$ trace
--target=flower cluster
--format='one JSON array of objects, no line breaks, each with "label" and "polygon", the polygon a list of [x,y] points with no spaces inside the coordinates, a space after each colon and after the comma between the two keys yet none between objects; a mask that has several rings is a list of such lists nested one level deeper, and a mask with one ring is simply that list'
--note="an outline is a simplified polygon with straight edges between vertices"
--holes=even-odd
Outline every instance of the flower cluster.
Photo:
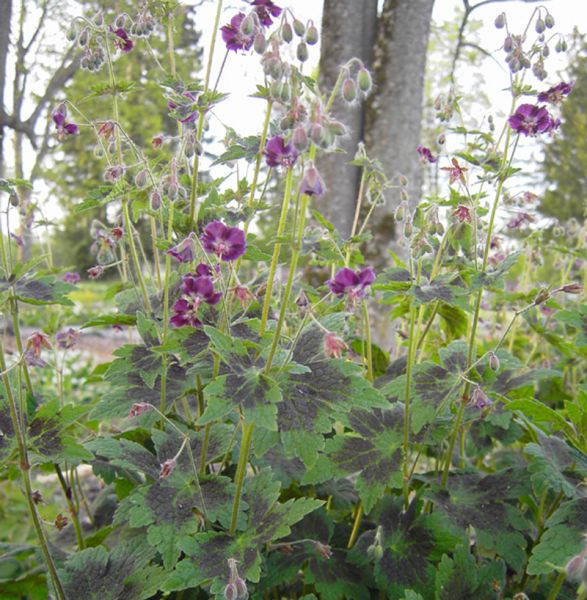
[{"label": "flower cluster", "polygon": [[210,273],[209,266],[201,264],[198,268],[196,274],[189,274],[182,277],[181,292],[181,296],[174,304],[172,308],[175,314],[171,317],[170,322],[173,326],[178,327],[188,326],[199,327],[202,323],[198,316],[200,306],[203,302],[209,305],[213,305],[217,304],[222,296],[222,293],[215,291],[213,282],[208,273]]},{"label": "flower cluster", "polygon": [[519,106],[514,113],[509,117],[508,122],[510,126],[515,132],[523,134],[526,136],[535,136],[540,133],[548,133],[553,131],[559,127],[560,123],[560,119],[554,119],[545,106],[534,105],[526,103]]},{"label": "flower cluster", "polygon": [[61,103],[51,113],[51,117],[57,129],[58,138],[61,140],[68,135],[76,135],[79,131],[78,125],[73,122],[68,122],[66,118],[67,116],[67,109],[65,104]]}]

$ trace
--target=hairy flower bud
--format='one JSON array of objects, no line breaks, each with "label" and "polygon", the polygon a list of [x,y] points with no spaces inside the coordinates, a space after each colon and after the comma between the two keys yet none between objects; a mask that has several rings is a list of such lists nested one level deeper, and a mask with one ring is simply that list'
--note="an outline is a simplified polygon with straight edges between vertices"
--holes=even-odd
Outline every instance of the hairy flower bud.
[{"label": "hairy flower bud", "polygon": [[128,415],[129,418],[135,418],[140,415],[146,412],[153,410],[154,407],[150,404],[145,402],[141,402],[137,403],[134,403],[131,408]]},{"label": "hairy flower bud", "polygon": [[84,28],[81,32],[78,39],[78,43],[80,47],[84,47],[88,45],[90,35],[89,32],[88,28]]},{"label": "hairy flower bud", "polygon": [[9,203],[14,207],[18,207],[20,203],[19,195],[15,192],[12,192],[9,197]]},{"label": "hairy flower bud", "polygon": [[404,225],[403,232],[404,237],[409,238],[412,236],[413,232],[413,225],[411,219],[408,219],[405,223]]},{"label": "hairy flower bud", "polygon": [[373,544],[367,548],[367,554],[369,558],[377,562],[378,561],[382,558],[383,554],[383,549],[381,545],[379,544]]},{"label": "hairy flower bud", "polygon": [[114,22],[114,28],[116,29],[120,28],[124,28],[126,23],[126,18],[127,20],[126,13],[125,15],[124,13],[117,16]]},{"label": "hairy flower bud", "polygon": [[304,36],[306,29],[304,23],[297,19],[294,19],[293,24],[293,28],[296,35],[300,37]]},{"label": "hairy flower bud", "polygon": [[239,595],[238,590],[236,584],[231,582],[226,585],[223,592],[223,596],[225,600],[237,600],[237,599]]},{"label": "hairy flower bud", "polygon": [[255,52],[259,54],[263,54],[267,47],[267,41],[262,31],[259,31],[255,36],[253,45]]},{"label": "hairy flower bud", "polygon": [[497,29],[501,29],[505,26],[506,20],[506,16],[504,12],[501,12],[496,18],[494,22],[494,24]]},{"label": "hairy flower bud", "polygon": [[440,221],[435,224],[435,233],[440,236],[444,235],[445,229],[443,224]]},{"label": "hairy flower bud", "polygon": [[402,222],[405,216],[405,206],[403,202],[402,201],[397,207],[394,214],[394,218],[396,222]]},{"label": "hairy flower bud", "polygon": [[513,47],[513,40],[512,36],[508,35],[505,39],[504,42],[503,49],[508,53],[512,51]]},{"label": "hairy flower bud", "polygon": [[300,62],[304,62],[309,59],[309,54],[307,45],[305,42],[301,41],[298,45],[296,50],[296,54],[297,58]]},{"label": "hairy flower bud", "polygon": [[134,181],[136,186],[140,188],[144,187],[147,183],[148,179],[148,171],[145,169],[140,170],[135,176]]},{"label": "hairy flower bud", "polygon": [[534,300],[534,305],[539,305],[543,303],[549,299],[550,298],[550,294],[549,290],[545,288],[541,288],[536,296]]},{"label": "hairy flower bud", "polygon": [[289,43],[293,40],[293,30],[291,25],[290,25],[288,21],[284,22],[281,28],[281,37],[284,42]]},{"label": "hairy flower bud", "polygon": [[343,99],[347,102],[351,103],[355,101],[357,97],[357,89],[355,83],[351,77],[347,77],[343,82],[342,87],[342,91],[341,89]]},{"label": "hairy flower bud", "polygon": [[314,144],[319,145],[321,144],[324,134],[324,128],[318,123],[316,123],[311,126],[309,134],[311,139]]},{"label": "hairy flower bud", "polygon": [[280,99],[284,104],[287,104],[291,98],[291,89],[288,83],[284,83],[281,88]]},{"label": "hairy flower bud", "polygon": [[309,45],[313,45],[317,43],[319,38],[319,33],[317,27],[313,23],[313,21],[309,21],[306,33],[306,41]]},{"label": "hairy flower bud", "polygon": [[500,363],[499,359],[495,353],[490,351],[489,356],[489,365],[491,370],[494,371],[498,371],[500,367]]},{"label": "hairy flower bud", "polygon": [[308,136],[305,129],[301,124],[294,129],[291,140],[295,148],[300,152],[304,152],[308,148],[309,144]]},{"label": "hairy flower bud", "polygon": [[241,577],[237,577],[234,583],[237,589],[238,597],[239,599],[243,599],[248,598],[248,591],[246,583]]},{"label": "hairy flower bud", "polygon": [[554,27],[555,21],[553,16],[549,13],[545,16],[544,23],[545,21],[545,25],[548,29],[552,29]]},{"label": "hairy flower bud", "polygon": [[535,29],[538,34],[540,34],[544,32],[546,28],[545,21],[541,18],[539,17],[536,21],[535,25]]},{"label": "hairy flower bud", "polygon": [[73,26],[69,27],[66,33],[66,39],[70,42],[76,41],[75,40],[77,36],[77,32],[76,27],[72,25]]},{"label": "hairy flower bud", "polygon": [[173,472],[177,465],[177,461],[173,458],[167,460],[160,465],[160,472],[159,474],[160,478],[166,478],[170,476]]},{"label": "hairy flower bud", "polygon": [[575,282],[572,283],[566,284],[561,287],[560,290],[566,293],[573,294],[581,294],[583,290],[582,284]]},{"label": "hairy flower bud", "polygon": [[347,134],[347,129],[343,123],[336,120],[332,120],[328,122],[327,127],[330,133],[335,136],[343,136]]},{"label": "hairy flower bud", "polygon": [[255,29],[255,21],[252,12],[243,20],[240,26],[240,32],[246,37],[250,37],[253,33]]},{"label": "hairy flower bud", "polygon": [[357,74],[357,83],[359,88],[363,93],[368,94],[372,88],[372,80],[371,76],[369,72],[366,68],[362,67]]},{"label": "hairy flower bud", "polygon": [[153,210],[157,210],[161,207],[162,201],[162,196],[160,191],[156,189],[151,192],[150,197],[150,205]]},{"label": "hairy flower bud", "polygon": [[98,27],[102,27],[104,23],[104,17],[102,12],[99,12],[94,15],[93,19],[92,19],[95,26]]}]

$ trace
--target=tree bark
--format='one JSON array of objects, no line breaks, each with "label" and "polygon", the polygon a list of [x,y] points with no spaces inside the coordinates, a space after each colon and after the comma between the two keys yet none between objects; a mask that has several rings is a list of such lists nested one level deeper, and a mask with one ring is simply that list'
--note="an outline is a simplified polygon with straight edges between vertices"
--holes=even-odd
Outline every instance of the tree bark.
[{"label": "tree bark", "polygon": [[[340,67],[353,57],[359,58],[368,67],[372,65],[374,40],[376,35],[377,15],[377,0],[364,0],[360,2],[353,0],[325,0],[322,21],[322,49],[320,63],[320,82],[322,87],[329,92],[335,84],[340,72]],[[318,167],[326,183],[327,193],[316,202],[316,207],[334,224],[341,235],[348,236],[351,230],[360,176],[359,169],[346,163],[354,158],[359,142],[363,140],[364,128],[364,113],[360,103],[350,106],[343,101],[339,94],[333,106],[333,114],[348,127],[349,133],[344,139],[340,147],[347,154],[343,157],[338,153],[325,154],[319,159]]]},{"label": "tree bark", "polygon": [[[10,29],[12,14],[12,0],[0,0],[0,13],[1,17],[0,22],[0,115],[5,112],[4,99],[4,93],[6,82],[6,73],[8,53],[10,42]],[[0,177],[5,177],[4,147],[5,128],[0,119]]]}]

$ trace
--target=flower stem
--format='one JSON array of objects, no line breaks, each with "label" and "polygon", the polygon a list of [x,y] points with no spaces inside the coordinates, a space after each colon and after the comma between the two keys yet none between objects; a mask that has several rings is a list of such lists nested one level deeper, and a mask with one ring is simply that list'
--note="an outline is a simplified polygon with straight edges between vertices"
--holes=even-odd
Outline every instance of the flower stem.
[{"label": "flower stem", "polygon": [[409,481],[410,477],[409,466],[410,423],[410,399],[412,375],[412,370],[414,359],[414,353],[416,345],[415,332],[416,311],[414,306],[410,306],[410,317],[408,347],[408,353],[406,369],[405,408],[404,409],[404,428],[403,451],[403,488],[404,502],[407,509],[409,502]]},{"label": "flower stem", "polygon": [[235,482],[236,488],[232,511],[230,531],[231,536],[235,533],[237,525],[238,515],[246,469],[248,461],[252,435],[254,428],[254,423],[244,423],[243,427],[240,450]]},{"label": "flower stem", "polygon": [[366,362],[367,370],[367,376],[370,382],[373,383],[374,379],[371,334],[371,328],[369,314],[367,304],[365,300],[363,300],[362,305],[364,324],[366,343],[366,349],[364,354],[364,358]]},{"label": "flower stem", "polygon": [[85,546],[79,519],[79,513],[77,508],[74,503],[72,498],[73,482],[71,486],[67,484],[59,464],[54,463],[54,469],[56,473],[69,508],[69,512],[71,516],[79,551],[83,550]]},{"label": "flower stem", "polygon": [[[66,596],[54,562],[50,552],[47,537],[33,499],[33,493],[30,475],[30,468],[24,432],[22,428],[16,404],[10,383],[8,374],[4,373],[2,379],[6,394],[12,425],[17,442],[20,464],[20,472],[29,511],[49,573],[57,599],[58,600],[66,600]],[[0,371],[5,372],[6,368],[4,350],[0,340]]]},{"label": "flower stem", "polygon": [[[264,335],[268,318],[276,270],[279,259],[281,247],[281,242],[277,241],[275,244],[269,272],[262,313],[260,328],[260,336]],[[277,239],[282,237],[284,231],[289,207],[289,203],[292,189],[293,168],[289,167],[287,174],[285,188],[282,204],[280,217],[276,234]]]},{"label": "flower stem", "polygon": [[351,549],[357,539],[360,526],[364,512],[362,503],[360,500],[356,507],[356,511],[352,530],[347,545],[347,549]]}]

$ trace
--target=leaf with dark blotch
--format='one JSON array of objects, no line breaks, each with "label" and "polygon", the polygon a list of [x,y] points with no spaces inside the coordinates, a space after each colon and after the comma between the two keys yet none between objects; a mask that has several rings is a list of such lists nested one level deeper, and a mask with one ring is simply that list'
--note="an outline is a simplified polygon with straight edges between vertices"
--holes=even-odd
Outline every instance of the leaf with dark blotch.
[{"label": "leaf with dark blotch", "polygon": [[558,311],[555,315],[555,319],[569,326],[576,331],[575,344],[578,347],[583,348],[587,346],[587,305],[583,304],[579,304],[575,309]]},{"label": "leaf with dark blotch", "polygon": [[67,296],[71,291],[75,290],[75,286],[64,282],[52,276],[39,276],[41,277],[19,279],[16,283],[8,282],[4,279],[0,279],[0,293],[8,289],[12,283],[17,299],[28,304],[41,305],[58,304],[71,307],[73,303]]},{"label": "leaf with dark blotch", "polygon": [[153,480],[158,480],[160,469],[160,463],[154,454],[141,445],[133,441],[122,438],[100,437],[89,442],[86,447],[95,454],[96,458],[102,460],[107,459],[112,465],[135,472],[139,471],[143,473]]},{"label": "leaf with dark blotch", "polygon": [[110,552],[102,546],[87,549],[70,556],[61,571],[61,580],[68,599],[79,598],[86,600],[142,600],[152,596],[162,582],[163,574],[160,568],[148,564],[154,556],[154,550],[146,544],[123,542],[118,545]]},{"label": "leaf with dark blotch", "polygon": [[415,285],[411,288],[410,292],[416,299],[415,305],[427,304],[435,301],[439,301],[448,305],[458,307],[465,310],[469,308],[468,298],[470,295],[470,290],[466,288],[462,280],[458,277],[450,276],[452,277],[438,277],[432,282]]},{"label": "leaf with dark blotch", "polygon": [[577,497],[579,493],[579,487],[582,481],[587,475],[587,458],[581,453],[573,449],[563,440],[557,437],[539,434],[539,443],[528,443],[524,448],[524,453],[529,456],[530,462],[528,469],[531,474],[532,483],[537,497],[541,497],[545,492],[550,491],[556,494],[562,493],[568,498]]},{"label": "leaf with dark blotch", "polygon": [[324,435],[332,430],[333,423],[354,407],[368,410],[377,407],[383,408],[389,405],[382,395],[363,376],[361,368],[356,364],[340,359],[330,359],[325,356],[323,350],[324,333],[316,327],[309,327],[300,337],[293,354],[293,361],[309,368],[309,372],[301,374],[289,374],[281,384],[283,400],[278,406],[278,423],[286,453],[300,458],[307,466],[311,466],[317,458],[317,454],[324,444]]},{"label": "leaf with dark blotch", "polygon": [[260,466],[270,468],[283,487],[286,488],[290,486],[292,482],[300,481],[306,469],[302,461],[296,457],[290,458],[284,455],[282,446],[278,444],[267,451],[263,455],[258,461]]},{"label": "leaf with dark blotch", "polygon": [[518,498],[530,492],[527,474],[524,469],[509,469],[483,477],[476,473],[455,473],[450,475],[446,489],[434,485],[427,494],[437,508],[446,514],[457,527],[464,529],[470,526],[475,528],[479,545],[488,548],[504,558],[509,565],[517,571],[524,566],[526,541],[521,532],[528,530],[529,524],[517,506]]},{"label": "leaf with dark blotch", "polygon": [[434,563],[445,553],[451,551],[458,542],[463,540],[464,536],[452,535],[444,518],[440,513],[420,514],[414,501],[407,510],[403,511],[401,499],[387,495],[376,511],[375,520],[378,527],[362,534],[348,556],[356,565],[366,565],[370,563],[373,555],[368,549],[374,545],[380,545],[382,552],[381,559],[375,559],[374,575],[378,587],[385,590],[390,598],[401,598],[404,590],[409,587],[429,598],[429,590],[433,589]]},{"label": "leaf with dark blotch", "polygon": [[9,456],[15,447],[14,431],[9,409],[5,402],[4,396],[0,392],[0,461],[2,461]]},{"label": "leaf with dark blotch", "polygon": [[587,530],[587,498],[580,498],[563,503],[546,522],[546,530],[541,537],[539,542],[533,549],[528,565],[528,574],[533,575],[542,575],[550,573],[557,567],[563,569],[569,560],[581,552],[585,546],[585,539],[584,535]]},{"label": "leaf with dark blotch", "polygon": [[477,600],[494,600],[497,594],[504,589],[505,581],[505,565],[502,560],[478,562],[465,545],[456,548],[452,558],[447,555],[443,556],[437,568],[435,583],[437,600],[469,600],[473,598]]},{"label": "leaf with dark blotch", "polygon": [[476,290],[483,287],[483,288],[499,286],[503,287],[505,276],[517,263],[520,256],[520,252],[513,252],[508,254],[506,258],[502,261],[493,269],[491,269],[483,273],[473,272],[470,286],[471,290]]}]

